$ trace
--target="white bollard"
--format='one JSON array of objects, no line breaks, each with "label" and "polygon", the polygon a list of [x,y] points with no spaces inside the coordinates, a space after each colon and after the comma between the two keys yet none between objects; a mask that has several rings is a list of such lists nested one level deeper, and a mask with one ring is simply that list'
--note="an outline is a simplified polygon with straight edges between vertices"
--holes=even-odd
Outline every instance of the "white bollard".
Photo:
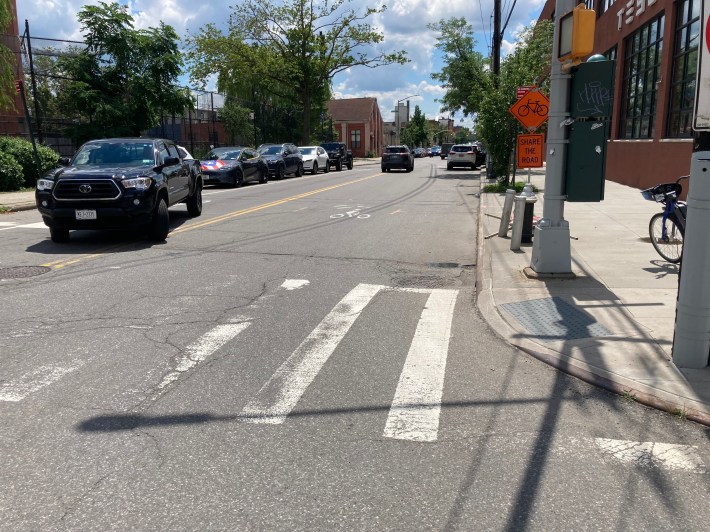
[{"label": "white bollard", "polygon": [[513,202],[515,195],[515,189],[507,189],[504,204],[503,211],[501,216],[501,220],[498,233],[498,237],[505,237],[507,233],[510,222],[511,214],[513,206]]},{"label": "white bollard", "polygon": [[514,251],[520,251],[523,227],[525,207],[527,199],[526,197],[521,195],[514,198],[515,207],[514,205],[513,225],[511,235],[510,249]]}]

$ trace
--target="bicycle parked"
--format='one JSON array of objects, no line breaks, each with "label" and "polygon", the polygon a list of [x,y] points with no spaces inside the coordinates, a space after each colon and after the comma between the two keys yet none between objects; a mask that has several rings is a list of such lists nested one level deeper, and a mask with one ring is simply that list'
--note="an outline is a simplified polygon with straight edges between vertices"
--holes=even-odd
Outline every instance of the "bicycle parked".
[{"label": "bicycle parked", "polygon": [[640,192],[645,199],[663,204],[663,212],[654,214],[649,223],[649,234],[654,248],[662,258],[671,263],[679,263],[682,258],[685,227],[687,211],[686,203],[678,200],[683,188],[679,181],[690,178],[686,175],[680,177],[673,183],[663,183]]}]

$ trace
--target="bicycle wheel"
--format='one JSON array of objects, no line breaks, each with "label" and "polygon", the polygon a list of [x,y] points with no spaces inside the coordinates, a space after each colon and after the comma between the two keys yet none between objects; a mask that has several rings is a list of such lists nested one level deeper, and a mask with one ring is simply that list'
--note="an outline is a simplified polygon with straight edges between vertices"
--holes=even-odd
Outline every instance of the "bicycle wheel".
[{"label": "bicycle wheel", "polygon": [[663,233],[663,213],[657,213],[651,219],[649,223],[649,233],[653,246],[660,256],[667,261],[673,263],[678,263],[681,261],[683,248],[683,233],[675,217],[668,217],[665,223],[665,239]]},{"label": "bicycle wheel", "polygon": [[548,112],[548,107],[542,104],[537,107],[536,114],[539,116],[546,116]]},{"label": "bicycle wheel", "polygon": [[519,116],[523,117],[527,116],[530,112],[530,107],[527,105],[523,105],[519,108],[518,112]]}]

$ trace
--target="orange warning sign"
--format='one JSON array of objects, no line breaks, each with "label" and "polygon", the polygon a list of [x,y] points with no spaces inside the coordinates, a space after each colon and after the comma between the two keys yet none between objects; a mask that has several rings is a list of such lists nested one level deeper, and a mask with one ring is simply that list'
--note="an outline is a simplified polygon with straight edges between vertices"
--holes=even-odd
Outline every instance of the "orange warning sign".
[{"label": "orange warning sign", "polygon": [[517,136],[517,168],[538,168],[543,166],[543,158],[544,134],[525,134]]},{"label": "orange warning sign", "polygon": [[547,120],[549,109],[549,100],[544,94],[536,90],[531,90],[526,93],[508,109],[528,131],[534,131]]}]

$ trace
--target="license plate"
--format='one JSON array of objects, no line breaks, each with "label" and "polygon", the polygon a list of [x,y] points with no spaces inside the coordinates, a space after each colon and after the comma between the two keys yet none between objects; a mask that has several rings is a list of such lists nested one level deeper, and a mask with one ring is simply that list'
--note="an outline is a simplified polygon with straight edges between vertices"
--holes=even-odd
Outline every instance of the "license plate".
[{"label": "license plate", "polygon": [[86,209],[76,209],[75,214],[76,220],[93,220],[97,219],[96,210]]},{"label": "license plate", "polygon": [[462,158],[466,156],[463,154],[459,154],[459,158]]}]

